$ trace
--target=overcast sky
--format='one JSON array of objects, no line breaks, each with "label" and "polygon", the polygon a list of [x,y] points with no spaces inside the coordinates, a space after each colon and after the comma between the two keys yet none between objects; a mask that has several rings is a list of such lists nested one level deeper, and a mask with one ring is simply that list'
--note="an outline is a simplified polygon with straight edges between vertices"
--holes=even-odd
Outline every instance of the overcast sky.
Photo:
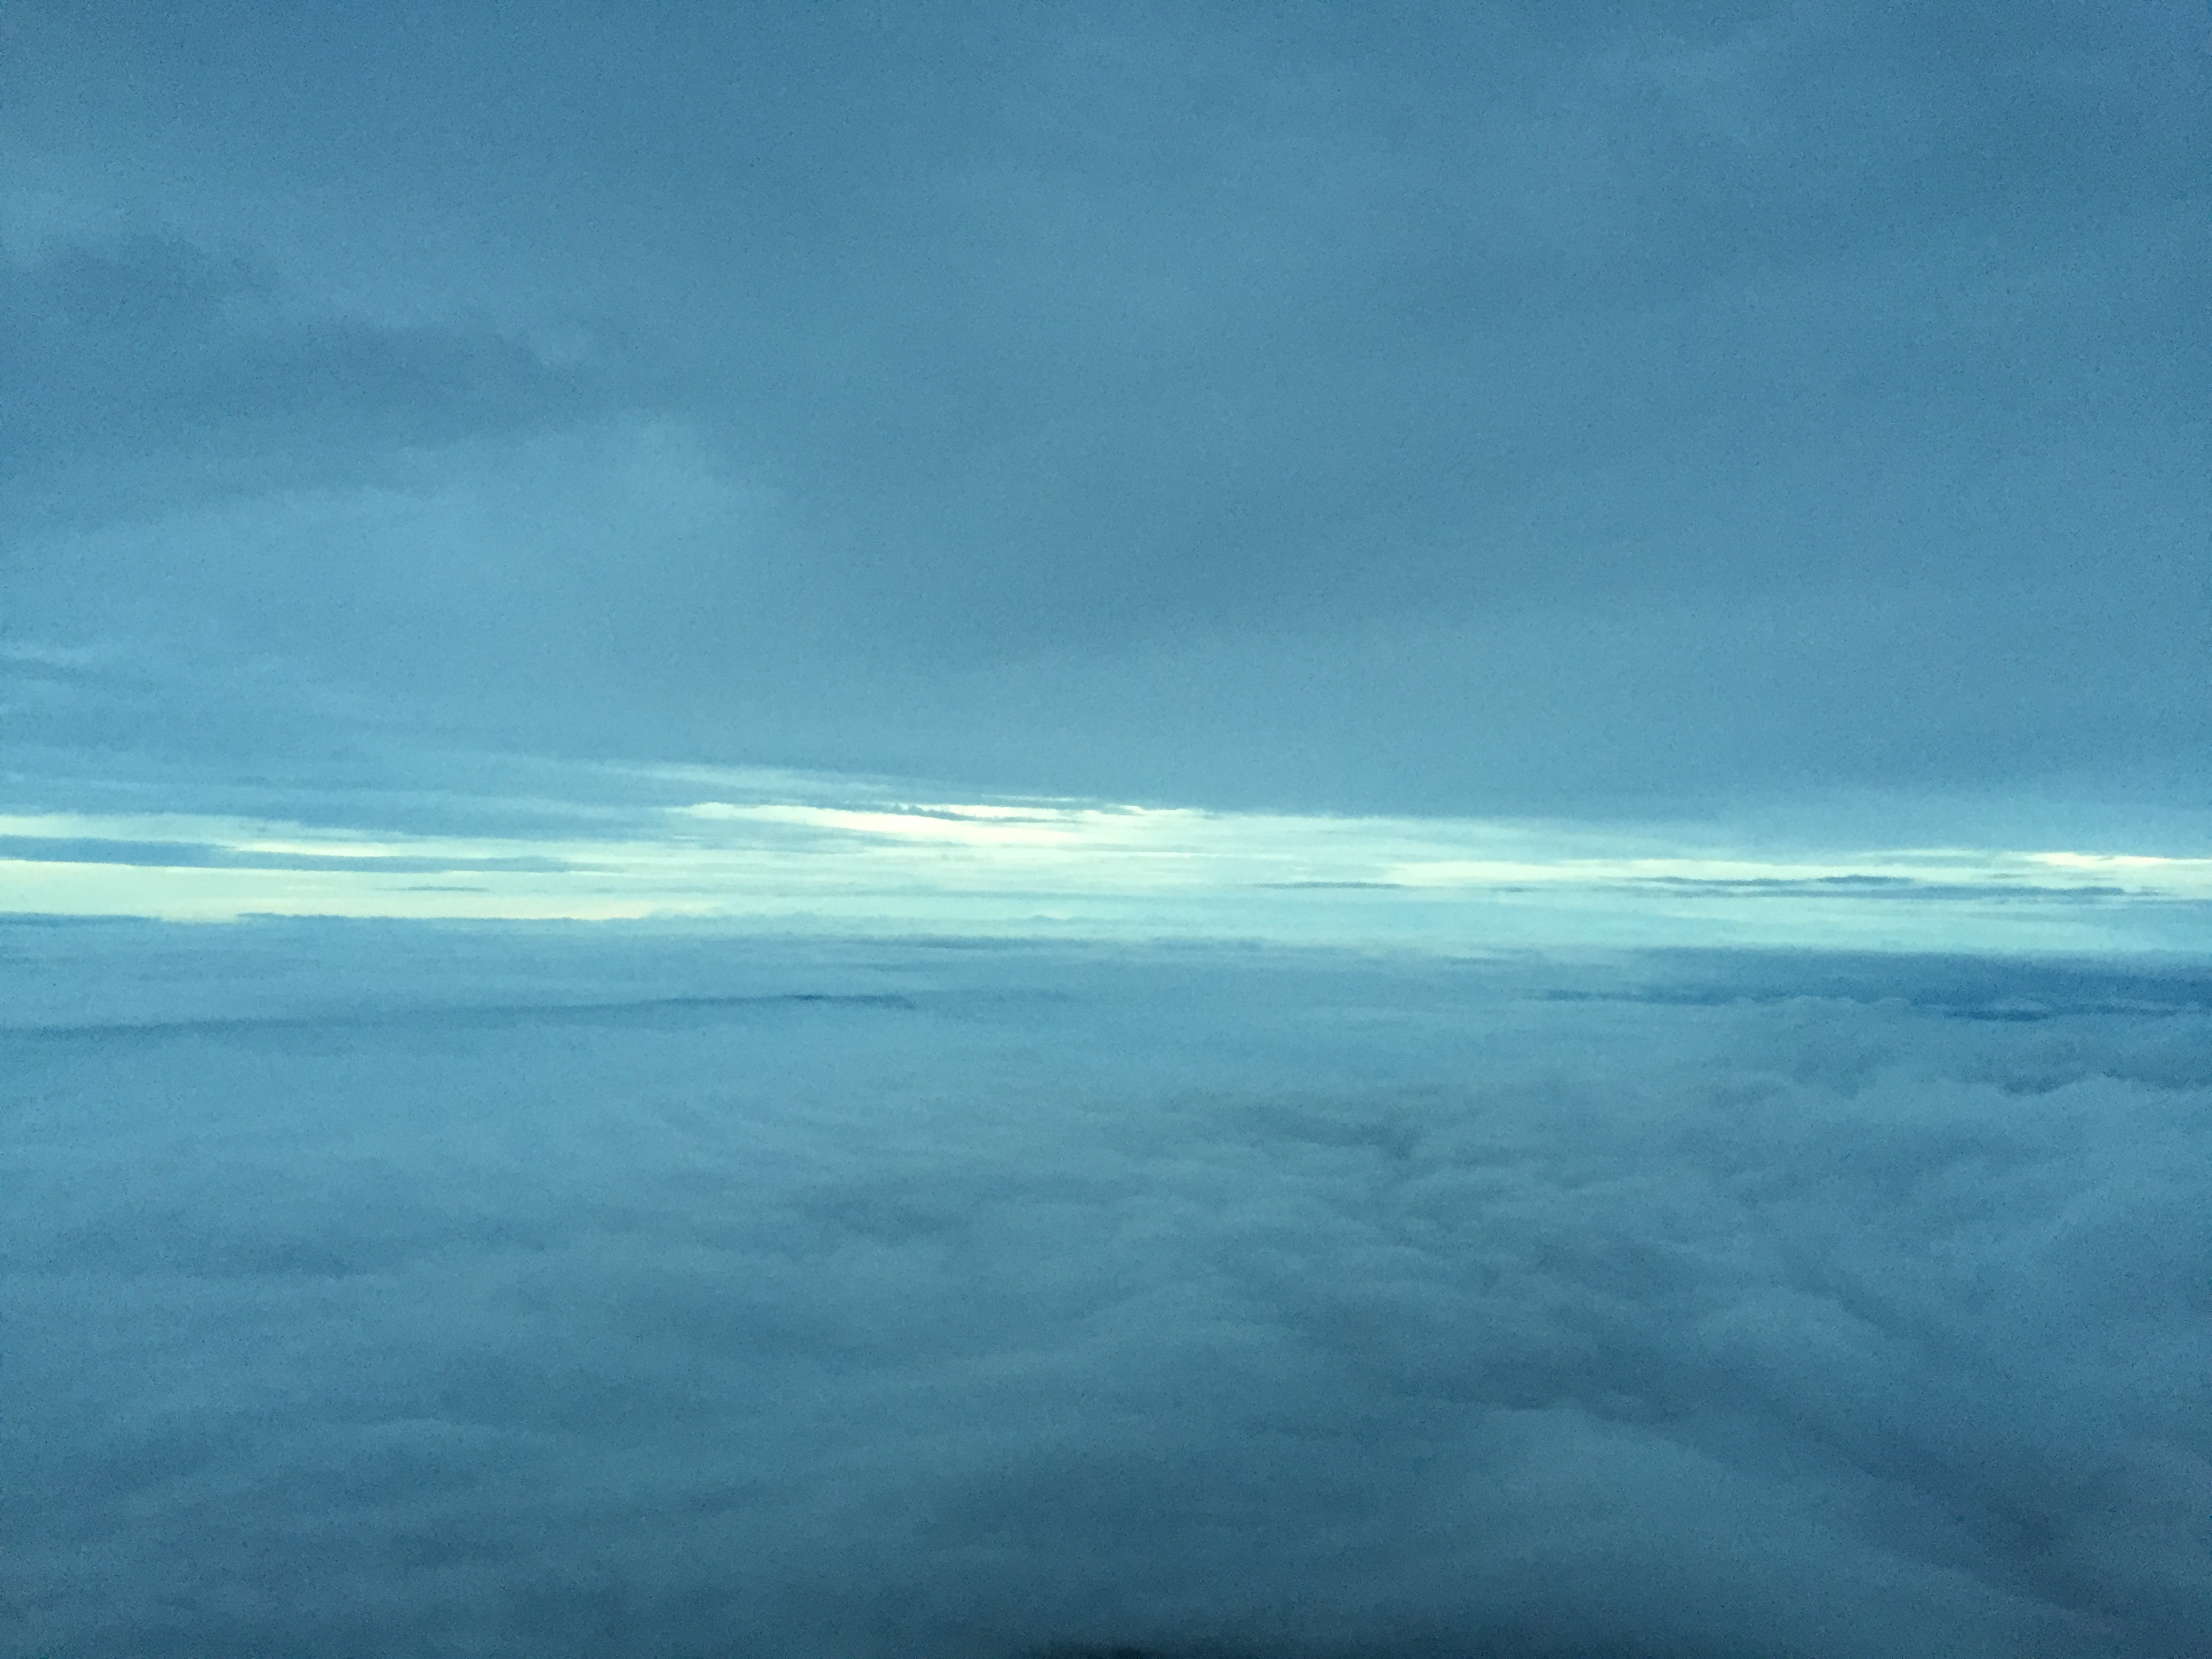
[{"label": "overcast sky", "polygon": [[2201,5],[1182,6],[101,5],[11,4],[0,127],[0,650],[12,744],[234,771],[367,741],[894,771],[994,787],[1286,809],[1584,812],[1871,787],[1910,796],[2011,790],[2201,805],[2212,727],[2212,556],[2207,541],[2212,51]]}]

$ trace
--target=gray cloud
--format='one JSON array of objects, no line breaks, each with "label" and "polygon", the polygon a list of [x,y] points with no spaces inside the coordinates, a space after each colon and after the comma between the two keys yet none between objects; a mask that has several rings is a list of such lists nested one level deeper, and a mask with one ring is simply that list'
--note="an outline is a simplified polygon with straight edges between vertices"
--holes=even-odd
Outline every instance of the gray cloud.
[{"label": "gray cloud", "polygon": [[168,510],[213,491],[258,494],[289,484],[348,478],[384,465],[393,449],[448,445],[465,436],[568,425],[600,400],[584,377],[487,328],[437,325],[390,326],[288,304],[270,276],[234,258],[220,260],[173,234],[143,234],[112,240],[59,243],[0,264],[0,374],[15,391],[0,439],[0,483],[17,514],[32,524]]},{"label": "gray cloud", "polygon": [[[2172,798],[2203,755],[2191,686],[2206,673],[2203,520],[2205,54],[2196,22],[2149,4],[2081,19],[2063,6],[1905,15],[1823,8],[1531,9],[811,9],[803,15],[543,8],[526,31],[477,9],[328,8],[312,31],[248,8],[27,14],[14,48],[42,65],[7,139],[47,239],[39,283],[115,295],[92,334],[38,335],[36,453],[211,444],[236,471],[312,445],[379,483],[302,499],[289,474],[251,511],[191,514],[173,471],[138,492],[143,530],[16,543],[31,570],[72,570],[67,593],[27,579],[10,623],[33,639],[204,633],[317,683],[430,699],[436,721],[543,744],[938,771],[1007,785],[1457,808],[1790,790],[1836,780],[1966,788],[2087,773]],[[276,283],[291,319],[272,337],[213,320],[237,258]],[[84,243],[102,215],[165,225],[162,244]]]},{"label": "gray cloud", "polygon": [[[9,1459],[28,1530],[3,1566],[10,1653],[1024,1654],[1063,1642],[1255,1654],[2187,1655],[2208,1618],[2203,1287],[2208,1031],[2201,972],[1790,955],[1423,964],[1319,954],[768,943],[678,933],[265,925],[220,931],[128,928],[135,982],[113,976],[116,929],[11,927],[6,1109],[21,1200],[8,1206]],[[1974,1017],[2033,1000],[2036,1023]]]}]

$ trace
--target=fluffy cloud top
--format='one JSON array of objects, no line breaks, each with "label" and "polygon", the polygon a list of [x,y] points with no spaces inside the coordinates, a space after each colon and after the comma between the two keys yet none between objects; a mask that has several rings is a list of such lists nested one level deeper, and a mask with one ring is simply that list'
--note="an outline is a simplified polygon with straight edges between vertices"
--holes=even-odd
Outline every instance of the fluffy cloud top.
[{"label": "fluffy cloud top", "polygon": [[15,1540],[3,1565],[9,1654],[1018,1656],[1068,1643],[1249,1655],[2187,1656],[2212,1622],[2212,1335],[2203,1294],[2212,1149],[2212,989],[2196,970],[1775,954],[1446,962],[1250,950],[785,942],[602,929],[14,923],[8,927],[6,1417]]}]

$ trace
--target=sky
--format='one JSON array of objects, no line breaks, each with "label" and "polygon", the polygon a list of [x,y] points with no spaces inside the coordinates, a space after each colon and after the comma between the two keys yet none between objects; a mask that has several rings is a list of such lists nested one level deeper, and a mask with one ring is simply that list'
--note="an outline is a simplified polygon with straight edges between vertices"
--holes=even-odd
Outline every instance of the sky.
[{"label": "sky", "polygon": [[918,776],[965,800],[1008,793],[1266,812],[1694,817],[1848,796],[1873,840],[1887,814],[1953,801],[2203,815],[2212,625],[2206,506],[2212,51],[2200,6],[964,6],[62,5],[19,0],[0,33],[0,690],[13,779],[145,774],[210,784],[337,763],[405,782],[433,750]]},{"label": "sky", "polygon": [[982,935],[995,939],[1212,939],[1443,951],[1520,947],[1745,946],[2166,956],[2199,954],[2212,934],[2212,856],[1936,846],[1854,848],[1775,824],[1750,848],[1708,825],[1219,811],[1055,799],[933,802],[886,781],[785,771],[568,764],[532,769],[568,797],[519,796],[523,776],[477,777],[479,790],[392,800],[349,788],[263,790],[241,810],[148,810],[143,790],[110,791],[106,810],[0,812],[0,908],[33,916],[139,916],[193,923],[285,915],[526,921],[685,919],[786,933]]}]

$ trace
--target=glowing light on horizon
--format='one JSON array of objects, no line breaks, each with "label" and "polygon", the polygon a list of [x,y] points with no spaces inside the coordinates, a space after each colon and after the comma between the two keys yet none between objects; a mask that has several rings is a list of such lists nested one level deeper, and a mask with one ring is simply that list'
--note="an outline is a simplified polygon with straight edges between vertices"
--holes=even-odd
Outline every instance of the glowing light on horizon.
[{"label": "glowing light on horizon", "polygon": [[712,800],[585,812],[612,833],[537,836],[407,834],[210,813],[0,815],[0,911],[218,921],[259,914],[463,920],[689,920],[799,929],[1253,938],[1471,948],[1486,944],[1820,943],[1905,948],[2202,948],[2212,893],[2212,860],[2127,853],[1934,848],[1768,854],[1711,832],[1711,844],[1666,846],[1650,827],[1229,812],[1070,801],[917,802],[870,797],[860,785],[789,775],[775,781],[816,799]]}]

